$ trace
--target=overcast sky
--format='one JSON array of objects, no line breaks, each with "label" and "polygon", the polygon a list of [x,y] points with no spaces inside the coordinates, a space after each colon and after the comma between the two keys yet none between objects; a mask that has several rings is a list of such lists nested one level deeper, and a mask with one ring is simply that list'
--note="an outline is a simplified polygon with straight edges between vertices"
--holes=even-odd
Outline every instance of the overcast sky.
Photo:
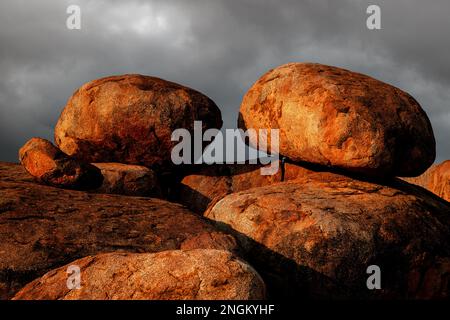
[{"label": "overcast sky", "polygon": [[[53,129],[60,113],[70,95],[81,85],[90,80],[113,74],[136,73],[156,76],[192,87],[210,96],[221,109],[225,126],[234,128],[241,99],[250,86],[267,70],[283,63],[309,61],[333,65],[364,73],[397,86],[413,95],[429,115],[436,135],[438,161],[450,158],[450,0],[397,0],[393,1],[323,0],[282,0],[264,1],[260,0],[146,1],[123,1],[1,0],[0,5],[0,160],[17,162],[17,149],[34,135],[53,140]],[[81,7],[81,30],[67,30],[66,25],[66,7],[75,3]],[[381,30],[367,30],[366,25],[368,4],[378,4],[381,8]]]}]

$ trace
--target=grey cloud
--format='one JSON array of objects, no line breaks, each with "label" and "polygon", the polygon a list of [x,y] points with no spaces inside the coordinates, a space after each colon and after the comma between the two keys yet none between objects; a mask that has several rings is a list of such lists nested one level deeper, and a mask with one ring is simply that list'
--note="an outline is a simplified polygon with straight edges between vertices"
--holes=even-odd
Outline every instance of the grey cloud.
[{"label": "grey cloud", "polygon": [[[314,61],[338,66],[365,73],[395,85],[411,93],[423,106],[432,121],[438,143],[438,160],[450,159],[449,93],[450,75],[450,40],[444,35],[450,28],[450,3],[445,0],[421,1],[417,0],[379,1],[334,0],[230,1],[223,0],[183,1],[90,1],[42,1],[4,0],[0,5],[0,143],[0,160],[16,161],[17,148],[33,135],[52,139],[53,127],[65,103],[74,90],[84,82],[107,75],[125,73],[139,73],[153,75],[190,86],[207,94],[221,107],[226,127],[234,127],[241,98],[250,85],[268,69],[290,61]],[[370,31],[365,27],[366,9],[370,2],[379,4],[382,11],[382,31]],[[67,4],[78,3],[82,10],[82,31],[66,30],[65,24]]]}]

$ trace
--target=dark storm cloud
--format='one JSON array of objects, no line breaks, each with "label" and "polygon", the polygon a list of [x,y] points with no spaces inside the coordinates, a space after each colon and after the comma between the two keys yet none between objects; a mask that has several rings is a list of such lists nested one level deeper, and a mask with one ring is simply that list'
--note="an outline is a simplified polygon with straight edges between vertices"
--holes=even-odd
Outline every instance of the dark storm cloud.
[{"label": "dark storm cloud", "polygon": [[[421,1],[417,0],[375,1],[322,1],[318,0],[300,1],[287,0],[259,1],[254,0],[238,1],[87,1],[26,1],[8,0],[0,2],[0,160],[16,161],[17,148],[33,135],[51,139],[54,125],[65,103],[74,90],[84,82],[107,75],[125,73],[139,73],[153,75],[190,86],[207,94],[221,107],[226,127],[233,127],[242,96],[252,83],[268,69],[290,61],[314,61],[338,66],[365,73],[395,85],[411,93],[423,106],[432,121],[438,143],[438,160],[450,159],[450,90],[450,41],[446,35],[450,29],[450,2],[445,0]],[[75,31],[65,28],[66,9],[69,4],[79,4],[82,10],[82,29]],[[382,30],[372,31],[366,29],[366,9],[369,4],[379,4],[382,11]]]}]

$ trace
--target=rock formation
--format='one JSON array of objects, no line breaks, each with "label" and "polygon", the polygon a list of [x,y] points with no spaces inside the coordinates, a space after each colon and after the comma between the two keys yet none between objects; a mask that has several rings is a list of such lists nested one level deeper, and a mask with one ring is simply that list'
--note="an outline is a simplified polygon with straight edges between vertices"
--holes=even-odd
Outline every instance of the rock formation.
[{"label": "rock formation", "polygon": [[50,185],[67,188],[93,189],[100,186],[103,179],[99,169],[89,164],[73,159],[58,149],[50,142],[44,139],[38,138],[31,138],[19,151],[19,159],[21,163],[28,172],[40,182]]},{"label": "rock formation", "polygon": [[130,300],[234,300],[265,299],[265,287],[263,281],[253,268],[227,251],[198,249],[185,251],[181,250],[171,250],[158,253],[131,254],[127,253],[113,253],[90,256],[71,262],[70,265],[77,265],[80,269],[81,288],[70,289],[66,286],[68,265],[51,271],[27,285],[13,299],[35,300],[39,299],[52,300],[60,299],[67,300]]},{"label": "rock formation", "polygon": [[180,205],[158,199],[89,193],[80,191],[66,190],[37,184],[31,180],[20,165],[0,163],[0,298],[4,299],[10,297],[25,284],[51,270],[79,258],[100,253],[121,251],[130,252],[155,252],[178,249],[210,248],[236,251],[236,244],[234,238],[219,231],[206,221]]},{"label": "rock formation", "polygon": [[435,160],[435,140],[429,119],[415,99],[399,89],[370,77],[339,68],[309,63],[290,63],[268,71],[247,92],[241,104],[238,126],[243,129],[280,129],[279,153],[294,161],[303,161],[341,168],[354,172],[375,176],[416,176],[424,172]]},{"label": "rock formation", "polygon": [[154,171],[143,166],[135,165],[130,165],[118,163],[93,163],[94,166],[100,169],[103,176],[103,182],[100,188],[96,189],[95,192],[138,196],[159,196],[161,191],[158,179]]},{"label": "rock formation", "polygon": [[434,165],[428,169],[425,173],[417,177],[411,178],[405,178],[403,179],[411,183],[416,184],[425,188],[434,193],[440,197],[450,202],[450,159],[439,164]]},{"label": "rock formation", "polygon": [[[278,172],[273,175],[261,175],[260,169],[261,165],[242,164],[236,165],[231,165],[223,164],[206,166],[184,177],[179,184],[174,187],[177,190],[175,199],[186,206],[193,211],[202,214],[212,202],[219,200],[228,194],[245,190],[255,187],[260,187],[283,181],[287,181],[306,176],[315,172],[311,169],[291,163],[280,164]],[[325,170],[326,168],[316,166],[313,170]]]},{"label": "rock formation", "polygon": [[[448,199],[449,162],[439,165],[413,181],[433,192],[394,177],[421,175],[435,160],[435,141],[429,119],[415,99],[399,89],[370,77],[339,68],[309,63],[291,63],[271,70],[255,83],[245,96],[240,109],[239,128],[280,129],[280,171],[272,176],[261,176],[260,165],[176,165],[171,162],[172,147],[179,142],[171,141],[172,130],[182,128],[192,132],[195,119],[203,122],[203,130],[222,126],[220,112],[215,103],[199,92],[158,78],[138,75],[113,76],[89,82],[76,91],[67,103],[55,128],[55,140],[61,151],[44,139],[33,139],[20,150],[20,160],[34,179],[19,165],[0,163],[0,298],[33,299],[238,299],[283,298],[432,299],[450,299],[450,203],[436,195]],[[87,191],[75,191],[38,184],[34,181],[65,188],[80,184],[89,168],[94,168],[104,178],[101,187]],[[80,265],[82,285],[80,291],[66,287],[68,264]],[[368,267],[376,265],[381,269],[381,289],[368,288]],[[176,204],[149,195],[181,202]],[[97,183],[94,177],[87,182]]]},{"label": "rock formation", "polygon": [[[252,189],[228,195],[207,210],[205,216],[215,221],[225,230],[233,233],[237,237],[246,257],[263,276],[273,297],[366,298],[449,298],[448,275],[450,264],[450,205],[441,199],[415,186],[395,179],[390,186],[352,179],[342,175],[318,172],[295,180]],[[366,268],[374,263],[382,269],[383,285],[381,290],[368,290],[366,286]]]},{"label": "rock formation", "polygon": [[165,170],[172,166],[171,157],[171,149],[177,142],[171,141],[172,131],[178,128],[184,128],[193,131],[194,120],[203,121],[203,129],[222,127],[221,112],[214,102],[204,95],[192,89],[154,77],[138,75],[122,75],[104,78],[92,81],[85,84],[72,95],[62,113],[55,128],[55,142],[60,149],[69,155],[88,162],[114,162],[144,165],[152,169]]}]

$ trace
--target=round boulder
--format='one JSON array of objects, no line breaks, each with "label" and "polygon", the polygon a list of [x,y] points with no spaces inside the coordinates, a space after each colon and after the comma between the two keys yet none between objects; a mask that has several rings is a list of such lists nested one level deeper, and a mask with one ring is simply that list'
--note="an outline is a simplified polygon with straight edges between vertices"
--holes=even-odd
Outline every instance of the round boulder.
[{"label": "round boulder", "polygon": [[19,159],[21,163],[30,174],[39,181],[46,184],[59,187],[82,189],[92,189],[100,186],[103,179],[100,170],[95,166],[79,161],[68,156],[56,147],[50,142],[41,138],[31,138],[19,151]]},{"label": "round boulder", "polygon": [[203,129],[214,128],[220,128],[222,124],[220,111],[214,102],[206,96],[194,90],[181,85],[153,77],[133,74],[108,77],[92,81],[85,84],[72,95],[62,113],[55,128],[55,141],[61,150],[72,156],[90,162],[117,162],[131,164],[140,164],[152,168],[166,168],[171,166],[171,150],[178,142],[171,141],[172,131],[178,128],[184,128],[193,133],[194,121],[202,121]]},{"label": "round boulder", "polygon": [[97,300],[224,300],[242,300],[265,299],[265,287],[263,281],[253,268],[227,251],[198,249],[185,251],[181,250],[166,251],[158,253],[137,254],[125,253],[112,253],[86,257],[72,262],[69,266],[78,266],[80,270],[80,288],[67,288],[67,266],[51,271],[40,278],[26,285],[13,299],[20,300],[36,300],[40,299],[51,300],[61,299],[66,300],[78,300],[82,299]]},{"label": "round boulder", "polygon": [[[311,63],[290,63],[271,70],[262,76],[247,92],[241,104],[238,126],[243,129],[279,129],[280,136],[279,153],[295,161],[302,161],[335,167],[372,176],[417,176],[424,172],[435,160],[435,141],[433,131],[428,117],[417,101],[407,93],[395,87],[365,75],[334,67]],[[270,138],[267,144],[270,148]]]},{"label": "round boulder", "polygon": [[[244,252],[244,256],[263,276],[271,294],[277,298],[376,298],[390,299],[419,298],[450,298],[448,275],[450,271],[450,205],[442,199],[415,186],[396,180],[389,186],[362,181],[331,173],[312,173],[307,176],[295,180],[247,190],[228,195],[207,210],[205,216],[216,221],[219,226],[235,234]],[[372,266],[377,266],[380,271],[381,287],[376,290],[367,286]]]}]

